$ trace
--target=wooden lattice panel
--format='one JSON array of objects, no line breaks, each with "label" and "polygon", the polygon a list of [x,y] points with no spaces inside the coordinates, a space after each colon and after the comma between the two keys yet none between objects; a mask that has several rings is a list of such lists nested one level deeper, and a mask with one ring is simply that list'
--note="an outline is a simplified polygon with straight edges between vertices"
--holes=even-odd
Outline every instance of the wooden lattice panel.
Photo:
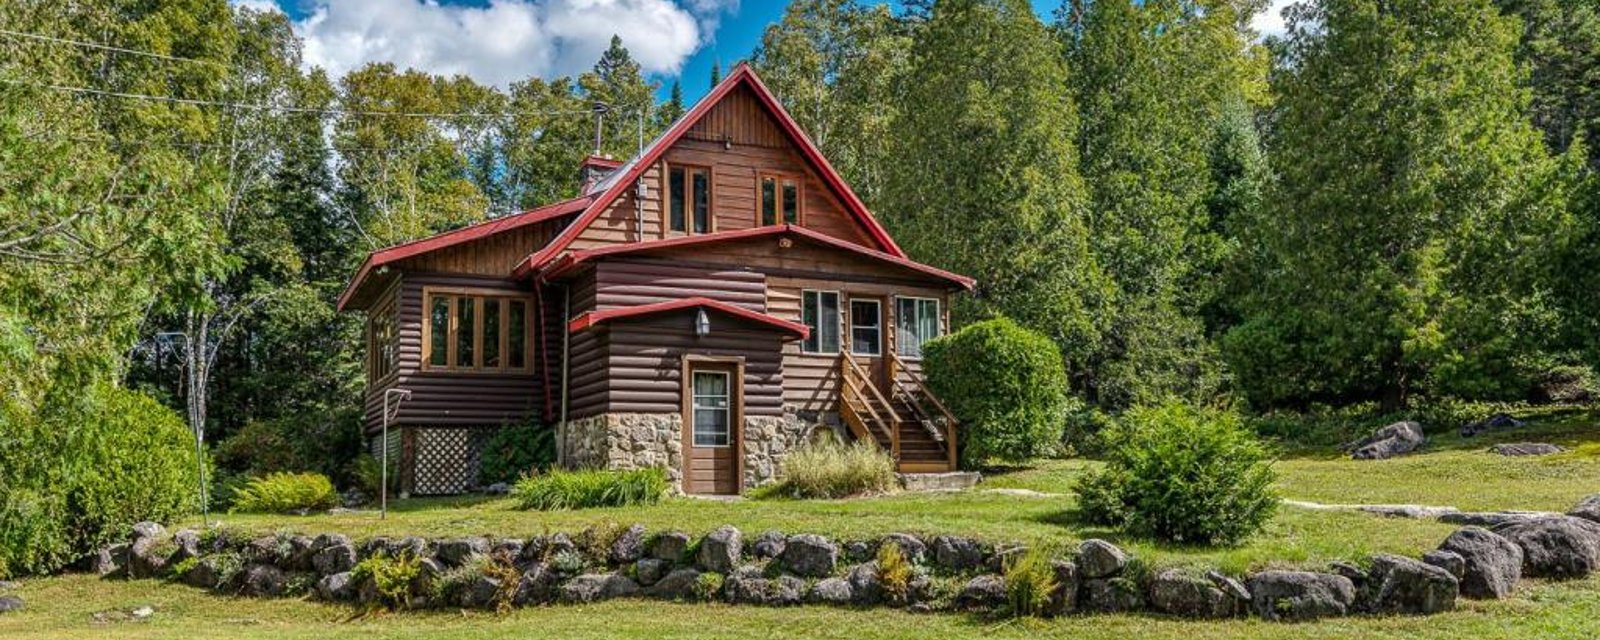
[{"label": "wooden lattice panel", "polygon": [[418,428],[416,432],[416,441],[414,471],[414,492],[420,495],[434,495],[464,493],[470,486],[476,471],[475,465],[468,464],[475,457],[472,452],[472,430],[467,429],[431,428]]}]

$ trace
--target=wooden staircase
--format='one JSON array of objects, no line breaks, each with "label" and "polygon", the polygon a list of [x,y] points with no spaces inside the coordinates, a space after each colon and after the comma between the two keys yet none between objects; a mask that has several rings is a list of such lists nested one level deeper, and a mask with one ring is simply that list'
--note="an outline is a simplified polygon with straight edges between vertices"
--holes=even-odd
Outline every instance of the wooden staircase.
[{"label": "wooden staircase", "polygon": [[957,470],[957,421],[928,389],[922,379],[908,368],[893,354],[886,355],[888,385],[876,385],[866,370],[847,352],[840,357],[840,415],[856,439],[866,439],[889,451],[900,473],[942,473]]}]

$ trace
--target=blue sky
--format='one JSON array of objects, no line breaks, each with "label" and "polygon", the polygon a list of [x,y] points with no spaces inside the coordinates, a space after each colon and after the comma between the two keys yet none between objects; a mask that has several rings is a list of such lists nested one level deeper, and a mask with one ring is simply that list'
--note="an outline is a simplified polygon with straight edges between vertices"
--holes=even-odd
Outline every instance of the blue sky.
[{"label": "blue sky", "polygon": [[[693,102],[709,88],[710,68],[720,62],[724,70],[756,49],[767,26],[780,19],[787,1],[773,0],[232,0],[235,4],[288,14],[304,41],[307,64],[323,66],[336,76],[368,62],[383,61],[443,74],[463,73],[483,82],[502,86],[530,76],[550,77],[574,74],[591,67],[613,34],[618,34],[652,79],[659,81],[664,99],[674,78],[681,81],[687,101]],[[1282,29],[1277,13],[1289,0],[1273,0],[1273,7],[1257,19],[1257,29],[1271,34]],[[1048,19],[1061,0],[1031,0],[1042,17]],[[861,0],[897,5],[900,0]]]}]

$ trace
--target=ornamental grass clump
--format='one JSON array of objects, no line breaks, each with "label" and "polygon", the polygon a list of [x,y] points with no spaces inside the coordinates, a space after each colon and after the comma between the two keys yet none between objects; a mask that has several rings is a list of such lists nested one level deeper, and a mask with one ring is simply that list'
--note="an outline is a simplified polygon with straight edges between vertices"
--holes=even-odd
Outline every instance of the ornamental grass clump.
[{"label": "ornamental grass clump", "polygon": [[895,486],[896,481],[893,461],[887,453],[871,442],[860,441],[847,445],[830,440],[824,440],[799,447],[784,457],[779,481],[757,492],[756,497],[810,499],[827,499],[890,492]]},{"label": "ornamental grass clump", "polygon": [[322,511],[338,506],[339,497],[327,476],[315,473],[273,473],[266,476],[252,479],[235,493],[231,511],[246,513],[286,513],[298,511]]},{"label": "ornamental grass clump", "polygon": [[1092,523],[1119,527],[1134,534],[1187,544],[1236,544],[1260,530],[1275,511],[1279,500],[1270,487],[1276,477],[1259,441],[1234,413],[1175,404],[1129,410],[1107,433],[1106,466],[1100,471],[1083,477],[1075,487],[1082,516]]},{"label": "ornamental grass clump", "polygon": [[565,510],[586,508],[631,506],[657,503],[670,487],[665,471],[658,468],[635,470],[581,470],[577,471],[555,470],[545,474],[524,476],[510,492],[520,508],[539,510]]},{"label": "ornamental grass clump", "polygon": [[1021,554],[1013,555],[1004,564],[1004,579],[1009,613],[1017,617],[1037,617],[1043,615],[1057,586],[1055,571],[1048,555],[1036,548]]}]

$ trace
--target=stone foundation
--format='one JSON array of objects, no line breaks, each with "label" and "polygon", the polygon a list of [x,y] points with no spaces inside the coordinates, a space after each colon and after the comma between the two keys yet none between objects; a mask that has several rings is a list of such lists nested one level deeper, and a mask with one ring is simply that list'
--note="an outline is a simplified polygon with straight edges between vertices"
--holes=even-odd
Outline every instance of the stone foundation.
[{"label": "stone foundation", "polygon": [[[683,452],[683,423],[681,414],[611,413],[568,421],[562,439],[566,467],[571,468],[634,469],[654,467],[664,467],[675,490],[681,491]],[[802,420],[792,412],[779,416],[752,416],[745,419],[741,436],[744,461],[744,488],[748,489],[773,481],[781,468],[782,458],[812,435],[816,429],[831,429],[827,426]]]}]

